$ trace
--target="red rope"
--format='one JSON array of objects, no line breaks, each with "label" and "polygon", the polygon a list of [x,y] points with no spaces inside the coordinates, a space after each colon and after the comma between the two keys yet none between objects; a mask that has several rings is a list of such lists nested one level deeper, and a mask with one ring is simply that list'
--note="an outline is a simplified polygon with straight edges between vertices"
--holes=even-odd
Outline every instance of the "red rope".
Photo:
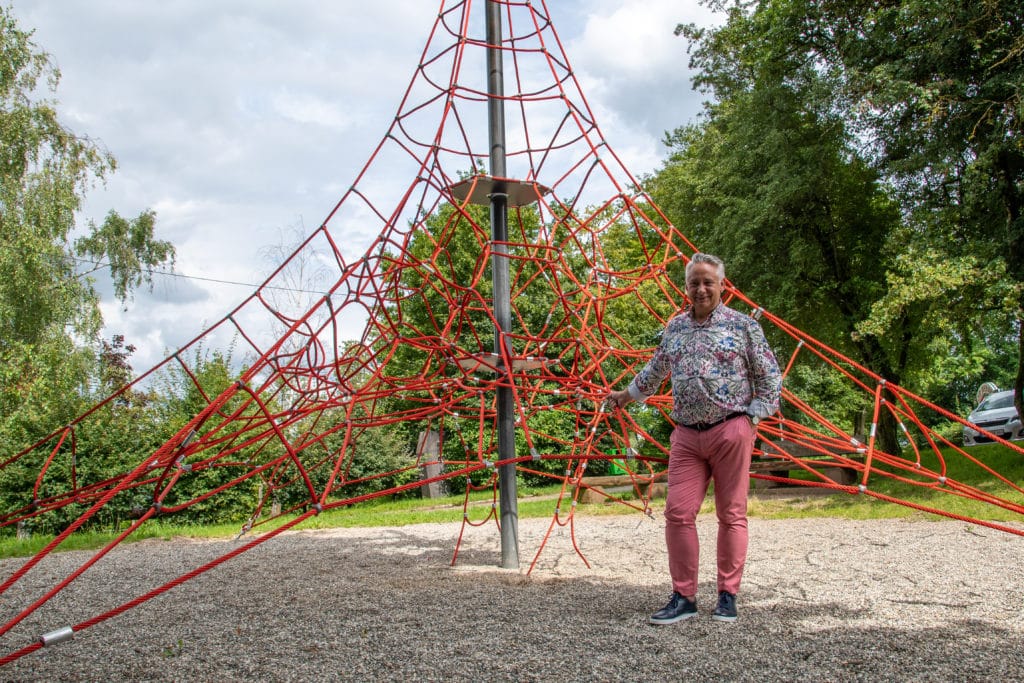
[{"label": "red rope", "polygon": [[[554,530],[568,527],[573,550],[588,567],[576,535],[576,513],[587,467],[614,458],[605,451],[626,449],[635,500],[617,502],[650,515],[649,482],[666,470],[667,448],[652,436],[669,417],[671,396],[653,396],[644,407],[608,412],[601,406],[610,387],[622,388],[650,357],[656,331],[688,304],[680,284],[670,277],[697,249],[642,190],[600,131],[543,1],[500,0],[507,37],[499,47],[510,72],[503,100],[509,111],[508,178],[499,179],[513,198],[503,256],[495,254],[486,210],[473,197],[495,189],[481,164],[491,152],[480,125],[488,100],[477,78],[487,47],[470,27],[471,0],[443,0],[415,73],[381,142],[326,218],[250,297],[161,363],[69,423],[0,462],[0,471],[15,472],[26,483],[25,499],[0,514],[0,526],[31,525],[84,504],[87,508],[35,556],[0,583],[0,593],[13,600],[20,580],[116,498],[145,494],[152,506],[114,540],[38,599],[29,599],[0,630],[3,636],[153,518],[216,502],[248,485],[257,491],[243,532],[284,519],[282,527],[75,628],[88,628],[200,574],[318,513],[462,476],[462,519],[452,558],[454,564],[467,530],[499,523],[495,472],[504,465],[561,483],[551,519],[528,569],[532,573]],[[802,485],[876,498],[1018,534],[1018,528],[893,499],[876,491],[879,478],[992,505],[992,509],[1022,514],[1021,485],[942,436],[934,424],[967,425],[963,418],[912,394],[756,305],[729,283],[725,298],[736,310],[749,310],[790,353],[782,360],[787,384],[780,413],[759,426],[761,456],[809,475]],[[83,476],[80,436],[168,377],[178,383],[168,400],[190,396],[201,406],[166,443],[102,481]],[[819,408],[798,394],[797,371],[810,364],[873,408],[871,434],[855,436],[836,412]],[[436,428],[443,432],[440,453],[368,472],[362,467],[377,435]],[[496,257],[508,261],[513,327],[495,357],[490,273]],[[332,273],[320,296],[297,304],[279,299],[292,269],[322,263]],[[498,454],[496,389],[512,391],[518,451],[511,459]],[[229,386],[210,380],[210,350],[226,337],[246,366]],[[874,432],[885,414],[896,420],[909,453],[884,453]],[[977,488],[949,478],[950,458],[981,473],[992,484]],[[403,483],[407,475],[433,460],[443,463],[442,475]],[[857,474],[858,487],[839,484],[825,471],[832,467]],[[266,503],[297,489],[302,493],[270,513]],[[1,665],[41,647],[35,642],[0,658]],[[353,318],[368,320],[356,339],[346,338]],[[483,489],[491,493],[482,513],[470,501]],[[377,235],[363,252],[351,239],[357,234]],[[1024,455],[1022,447],[983,431],[1003,446]],[[218,482],[190,494],[201,476]],[[410,184],[382,197],[397,178]],[[552,460],[565,466],[562,472],[548,472]]]}]

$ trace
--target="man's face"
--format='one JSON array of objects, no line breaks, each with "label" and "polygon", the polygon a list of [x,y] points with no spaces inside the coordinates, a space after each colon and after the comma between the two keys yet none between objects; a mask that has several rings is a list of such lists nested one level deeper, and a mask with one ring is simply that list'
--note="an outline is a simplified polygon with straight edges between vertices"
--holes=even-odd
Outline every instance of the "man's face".
[{"label": "man's face", "polygon": [[702,322],[719,304],[723,287],[722,281],[718,276],[718,270],[715,265],[708,263],[698,263],[692,267],[686,281],[686,292],[692,303],[694,317]]}]

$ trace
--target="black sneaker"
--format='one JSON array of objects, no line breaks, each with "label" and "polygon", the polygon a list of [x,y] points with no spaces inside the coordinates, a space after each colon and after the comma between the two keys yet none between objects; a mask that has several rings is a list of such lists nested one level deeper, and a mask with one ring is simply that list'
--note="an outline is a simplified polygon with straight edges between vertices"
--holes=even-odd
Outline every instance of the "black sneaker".
[{"label": "black sneaker", "polygon": [[664,625],[671,624],[686,619],[697,616],[697,607],[696,602],[688,599],[681,595],[677,592],[673,592],[670,600],[665,607],[650,616],[649,623],[659,625]]},{"label": "black sneaker", "polygon": [[726,591],[720,591],[717,606],[713,613],[712,618],[719,621],[733,622],[737,619],[736,600],[736,596]]}]

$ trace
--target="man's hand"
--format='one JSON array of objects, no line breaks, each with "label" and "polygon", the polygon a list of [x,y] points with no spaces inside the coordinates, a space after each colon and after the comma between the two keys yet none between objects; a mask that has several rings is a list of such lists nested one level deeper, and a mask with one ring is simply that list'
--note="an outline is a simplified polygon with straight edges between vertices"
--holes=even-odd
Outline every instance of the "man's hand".
[{"label": "man's hand", "polygon": [[628,390],[613,391],[609,393],[606,401],[612,408],[621,408],[626,406],[634,400],[632,399]]}]

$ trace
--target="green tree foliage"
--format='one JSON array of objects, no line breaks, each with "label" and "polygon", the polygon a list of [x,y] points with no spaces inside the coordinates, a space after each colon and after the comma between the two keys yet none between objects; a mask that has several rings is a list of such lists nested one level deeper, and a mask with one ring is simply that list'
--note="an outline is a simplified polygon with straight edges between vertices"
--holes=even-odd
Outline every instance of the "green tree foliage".
[{"label": "green tree foliage", "polygon": [[[495,411],[493,393],[451,383],[452,396],[434,397],[414,389],[418,381],[462,376],[457,360],[489,355],[494,349],[494,332],[490,222],[487,207],[443,205],[418,226],[401,258],[389,255],[383,281],[393,303],[376,315],[389,318],[404,341],[389,358],[384,376],[405,390],[388,401],[392,412],[422,415],[440,400],[451,401],[450,409],[432,428],[443,428],[442,457],[451,462],[493,457],[497,445],[488,420],[480,431],[480,415]],[[560,362],[548,368],[554,372],[592,371],[593,358],[583,352],[581,333],[603,335],[611,346],[653,347],[662,322],[670,316],[674,305],[646,278],[644,240],[637,240],[636,222],[620,204],[589,213],[588,226],[600,226],[601,238],[595,239],[590,230],[580,230],[577,216],[555,217],[545,224],[535,206],[515,207],[510,213],[508,246],[512,308],[510,342],[514,355],[539,356]],[[579,436],[574,411],[546,410],[567,400],[539,379],[519,386],[522,400],[534,409],[525,419],[533,442],[527,443],[524,430],[517,430],[516,454],[567,452]],[[627,287],[632,277],[656,311],[640,311],[633,296],[593,303],[607,296],[612,286]],[[423,420],[406,420],[395,428],[407,430],[406,441],[414,443],[425,424]],[[602,361],[605,380],[611,385],[623,379],[624,366]],[[530,464],[531,469],[562,473],[565,463],[550,459]],[[488,468],[473,475],[478,485],[492,474]],[[526,474],[526,484],[549,482]],[[612,272],[624,273],[622,282],[614,282]],[[382,350],[395,340],[380,339]],[[647,241],[656,244],[653,234]]]},{"label": "green tree foliage", "polygon": [[[654,199],[697,245],[726,259],[728,276],[756,301],[895,382],[903,383],[912,362],[901,340],[915,333],[919,321],[907,315],[893,322],[894,335],[883,337],[860,334],[856,331],[884,290],[888,253],[900,216],[874,171],[855,155],[848,129],[838,112],[830,77],[780,41],[796,29],[768,5],[748,15],[733,13],[728,24],[715,32],[689,31],[696,44],[693,63],[700,68],[698,83],[716,96],[702,124],[679,129],[666,139],[672,151],[664,169],[647,183]],[[845,414],[832,417],[846,423],[862,406],[845,406]],[[801,393],[801,377],[791,377],[789,387]],[[891,447],[895,441],[894,424],[884,433]],[[821,388],[814,381],[805,388],[812,393]],[[773,339],[778,347],[790,340]]]},{"label": "green tree foliage", "polygon": [[[101,225],[76,226],[75,216],[87,191],[116,169],[112,155],[60,123],[53,99],[60,75],[46,54],[33,43],[31,33],[18,28],[9,8],[0,5],[0,452],[5,461],[14,457],[0,472],[0,494],[5,511],[36,504],[80,484],[98,484],[152,448],[158,433],[146,397],[132,391],[97,409],[91,422],[73,434],[67,430],[23,458],[15,458],[19,452],[130,382],[132,372],[128,359],[133,349],[119,336],[108,342],[99,338],[102,321],[94,282],[80,266],[83,261],[107,262],[118,298],[125,300],[137,286],[148,282],[153,268],[173,262],[174,247],[154,237],[155,215],[149,210],[130,220],[111,211]],[[76,505],[36,519],[35,524],[53,532],[88,506],[88,494]],[[130,503],[111,505],[102,523],[113,523],[115,517],[127,516]]]},{"label": "green tree foliage", "polygon": [[115,169],[115,159],[88,139],[77,135],[59,123],[53,100],[38,97],[40,92],[55,94],[60,75],[46,54],[31,41],[31,34],[19,29],[8,7],[0,7],[0,369],[0,441],[7,449],[33,441],[76,414],[96,383],[101,349],[98,334],[102,324],[98,296],[91,279],[78,270],[78,257],[108,261],[118,297],[127,298],[133,288],[148,281],[153,268],[173,261],[174,247],[153,237],[154,214],[148,211],[133,219],[125,219],[112,211],[100,226],[90,223],[77,239],[75,217],[86,191]]},{"label": "green tree foliage", "polygon": [[1003,330],[1016,329],[1019,350],[1015,383],[1019,411],[1024,383],[1024,326],[1020,325],[1024,300],[1024,119],[1021,115],[1024,86],[1024,6],[1012,0],[987,0],[967,3],[954,0],[889,2],[833,0],[807,4],[809,30],[802,36],[804,45],[843,77],[844,92],[879,167],[891,179],[912,216],[913,230],[905,237],[914,247],[905,253],[900,275],[920,271],[917,284],[926,283],[938,253],[962,278],[943,277],[943,287],[916,287],[914,301],[895,290],[878,306],[878,317],[885,318],[912,305],[925,306],[937,316],[954,306],[960,335],[976,340],[985,324],[974,324],[981,314]]},{"label": "green tree foliage", "polygon": [[[124,463],[156,448],[162,437],[159,424],[155,420],[149,395],[136,391],[122,392],[117,400],[95,408],[92,419],[84,422],[76,430],[65,430],[39,448],[0,470],[0,510],[9,511],[36,506],[47,507],[47,501],[60,499],[79,486],[81,491],[74,503],[34,517],[26,527],[31,532],[57,533],[74,520],[108,489],[110,477],[123,472]],[[90,388],[100,395],[107,395],[124,387],[133,374],[128,360],[134,349],[119,336],[108,342],[103,340],[96,386]],[[89,524],[111,529],[136,514],[137,509],[146,507],[146,494],[136,490],[130,490],[115,497]],[[16,452],[26,444],[12,444],[5,454]]]},{"label": "green tree foliage", "polygon": [[[258,477],[251,477],[241,484],[230,486],[210,497],[205,495],[251,472],[256,457],[251,448],[238,446],[249,435],[244,431],[248,418],[258,414],[260,409],[251,403],[247,394],[240,393],[230,398],[210,420],[215,424],[226,415],[234,416],[223,428],[217,428],[217,445],[201,451],[195,458],[185,463],[186,469],[168,489],[171,471],[156,474],[157,480],[145,489],[148,505],[159,499],[163,508],[186,507],[179,512],[180,518],[196,524],[240,520],[250,514],[256,505],[260,481]],[[149,420],[153,425],[154,439],[140,442],[147,454],[166,441],[199,413],[207,409],[212,397],[220,396],[237,381],[238,371],[232,361],[232,350],[207,349],[200,344],[191,350],[191,357],[181,364],[165,366],[158,374],[150,391],[147,409]]]},{"label": "green tree foliage", "polygon": [[[350,430],[339,430],[325,440],[327,460],[331,466],[314,469],[312,475],[319,484],[325,484],[340,453],[344,454],[339,471],[339,477],[334,481],[333,490],[335,497],[353,498],[404,485],[420,479],[421,470],[415,466],[415,456],[408,431],[392,425],[372,426]],[[282,491],[280,499],[283,504],[295,504],[300,494],[295,485]],[[346,435],[349,440],[346,448],[344,442]]]},{"label": "green tree foliage", "polygon": [[[393,260],[385,275],[386,287],[395,292],[395,303],[381,314],[391,316],[404,341],[387,364],[387,375],[411,386],[418,380],[456,374],[454,363],[460,358],[494,352],[493,285],[489,250],[491,236],[488,207],[469,205],[462,210],[445,203],[412,235],[403,262]],[[545,317],[552,308],[555,296],[520,249],[510,248],[511,295],[516,303],[511,335],[513,353],[543,353],[545,349],[529,348],[523,332],[543,329]],[[486,409],[493,410],[493,397],[466,395],[457,417],[451,415],[442,447],[444,459],[460,461],[477,454],[475,419],[482,400]],[[511,212],[509,241],[526,244],[536,241],[540,222],[535,209],[525,208]],[[391,400],[396,410],[419,411],[434,399],[419,392],[407,391]],[[403,426],[406,441],[414,444],[426,422],[411,421]],[[464,419],[470,443],[465,444],[459,436]],[[489,430],[485,437],[486,447],[494,447]],[[489,472],[481,472],[478,478],[486,478]],[[385,345],[394,340],[383,339]]]},{"label": "green tree foliage", "polygon": [[156,240],[154,235],[155,213],[150,210],[142,213],[134,219],[126,219],[111,210],[99,227],[90,221],[90,234],[75,241],[74,247],[77,255],[101,259],[106,257],[113,282],[115,295],[123,301],[131,296],[132,290],[144,284],[151,284],[152,271],[155,266],[172,262],[174,258],[174,247],[168,242]]},{"label": "green tree foliage", "polygon": [[[888,378],[916,391],[935,396],[958,371],[984,380],[1004,354],[1017,290],[996,257],[1000,247],[991,239],[975,248],[968,235],[993,234],[992,226],[967,225],[965,183],[979,171],[969,162],[984,155],[948,139],[937,145],[924,92],[946,91],[927,60],[952,47],[938,43],[971,15],[978,21],[971,28],[993,38],[981,24],[1015,21],[1010,3],[811,2],[807,0],[768,0],[728,7],[726,23],[716,29],[677,28],[691,40],[698,85],[714,95],[702,123],[675,131],[668,139],[673,155],[649,184],[655,199],[697,244],[726,258],[732,279],[762,304]],[[1012,116],[985,114],[980,99],[968,120],[1003,131],[988,138],[1020,141]],[[959,57],[960,78],[974,80],[991,68],[1013,70],[1001,57],[984,64]],[[1011,41],[987,46],[1009,60],[1019,31]],[[942,117],[959,118],[962,110],[946,96]],[[1012,89],[1001,88],[994,109],[1013,104]],[[957,169],[964,173],[955,184],[947,173]],[[813,391],[829,393],[816,381],[807,385]]]}]

